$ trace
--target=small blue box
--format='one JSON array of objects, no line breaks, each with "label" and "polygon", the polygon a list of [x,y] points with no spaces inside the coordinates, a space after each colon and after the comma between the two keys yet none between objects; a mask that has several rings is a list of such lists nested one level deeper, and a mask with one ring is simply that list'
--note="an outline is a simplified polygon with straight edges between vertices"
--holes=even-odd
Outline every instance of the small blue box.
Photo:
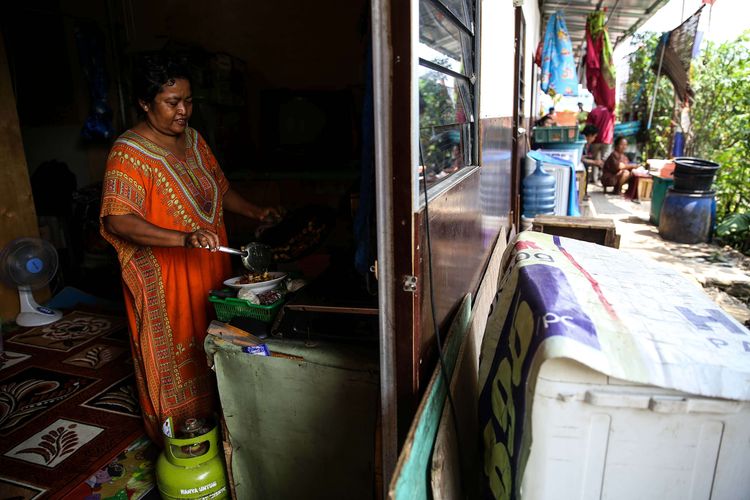
[{"label": "small blue box", "polygon": [[266,344],[261,344],[257,346],[246,346],[242,347],[242,351],[249,354],[253,355],[266,356],[270,356],[270,352],[268,349]]}]

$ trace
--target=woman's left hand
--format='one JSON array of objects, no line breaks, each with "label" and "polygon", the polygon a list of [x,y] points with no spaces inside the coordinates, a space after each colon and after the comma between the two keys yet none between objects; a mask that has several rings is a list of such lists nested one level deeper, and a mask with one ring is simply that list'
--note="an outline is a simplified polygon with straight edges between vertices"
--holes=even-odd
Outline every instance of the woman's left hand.
[{"label": "woman's left hand", "polygon": [[282,214],[276,207],[266,207],[258,206],[248,201],[232,188],[225,193],[223,201],[225,210],[264,222],[269,223],[274,223],[280,221]]},{"label": "woman's left hand", "polygon": [[277,208],[273,207],[258,207],[255,216],[258,220],[262,222],[271,223],[278,222],[281,218],[281,213]]}]

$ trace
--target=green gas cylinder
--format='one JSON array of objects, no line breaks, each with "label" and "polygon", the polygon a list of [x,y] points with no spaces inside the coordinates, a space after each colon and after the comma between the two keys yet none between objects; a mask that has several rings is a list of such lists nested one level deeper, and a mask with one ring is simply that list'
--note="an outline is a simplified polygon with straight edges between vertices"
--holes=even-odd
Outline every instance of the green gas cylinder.
[{"label": "green gas cylinder", "polygon": [[171,417],[163,425],[164,443],[164,450],[158,459],[156,466],[157,485],[163,499],[220,500],[229,498],[225,469],[219,450],[219,432],[217,427],[203,427],[195,426],[195,432],[186,433],[189,437],[176,437]]}]

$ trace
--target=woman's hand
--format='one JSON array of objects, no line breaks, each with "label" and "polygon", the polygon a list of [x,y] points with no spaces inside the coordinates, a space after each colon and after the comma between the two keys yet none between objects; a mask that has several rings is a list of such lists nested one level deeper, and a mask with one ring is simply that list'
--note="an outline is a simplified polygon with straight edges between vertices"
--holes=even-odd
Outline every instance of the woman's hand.
[{"label": "woman's hand", "polygon": [[279,210],[273,207],[260,207],[248,201],[231,188],[225,194],[223,200],[224,209],[230,212],[258,220],[262,222],[277,222],[281,217]]},{"label": "woman's hand", "polygon": [[217,234],[211,231],[204,229],[199,229],[191,233],[186,233],[184,243],[185,248],[205,248],[211,251],[216,251],[219,245],[219,238]]},{"label": "woman's hand", "polygon": [[282,217],[280,212],[277,208],[273,207],[257,207],[255,213],[252,215],[261,222],[272,223],[278,222]]}]

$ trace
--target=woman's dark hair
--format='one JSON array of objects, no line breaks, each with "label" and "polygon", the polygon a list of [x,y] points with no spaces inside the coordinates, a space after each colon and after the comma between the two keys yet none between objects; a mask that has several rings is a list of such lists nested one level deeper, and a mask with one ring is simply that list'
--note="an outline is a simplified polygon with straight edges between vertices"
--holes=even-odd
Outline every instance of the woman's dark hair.
[{"label": "woman's dark hair", "polygon": [[599,132],[599,128],[592,124],[586,124],[582,131],[582,135],[587,136],[593,135],[597,135]]},{"label": "woman's dark hair", "polygon": [[173,84],[176,79],[185,79],[191,81],[188,67],[184,59],[170,54],[159,53],[142,54],[137,60],[134,68],[133,89],[136,107],[139,113],[143,112],[138,104],[139,100],[149,103],[153,102],[156,95],[161,92],[164,85]]},{"label": "woman's dark hair", "polygon": [[618,136],[616,137],[615,137],[613,145],[615,147],[617,147],[621,141],[626,139],[626,137],[624,136]]}]

